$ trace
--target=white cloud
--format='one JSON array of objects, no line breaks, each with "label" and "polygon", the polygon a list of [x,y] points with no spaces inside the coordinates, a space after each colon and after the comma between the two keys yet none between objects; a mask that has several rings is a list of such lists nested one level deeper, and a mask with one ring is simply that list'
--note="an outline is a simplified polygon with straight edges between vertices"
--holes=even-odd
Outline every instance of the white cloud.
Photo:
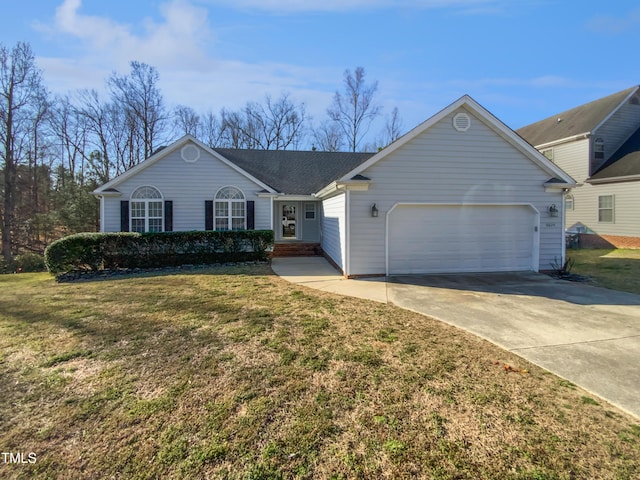
[{"label": "white cloud", "polygon": [[160,5],[161,23],[148,18],[143,19],[139,25],[120,24],[108,18],[81,14],[82,0],[65,0],[56,10],[53,25],[46,27],[49,34],[70,36],[81,42],[80,46],[85,52],[85,61],[92,63],[109,63],[122,70],[131,60],[138,60],[159,67],[168,64],[174,66],[193,65],[206,60],[205,48],[213,37],[208,21],[206,9],[196,7],[185,0],[171,0]]}]

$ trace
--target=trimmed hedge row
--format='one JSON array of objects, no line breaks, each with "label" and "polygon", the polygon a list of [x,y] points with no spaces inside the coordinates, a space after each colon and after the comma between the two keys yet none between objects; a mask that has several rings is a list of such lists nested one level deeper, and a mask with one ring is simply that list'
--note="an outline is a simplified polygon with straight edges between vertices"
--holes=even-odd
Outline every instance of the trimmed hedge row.
[{"label": "trimmed hedge row", "polygon": [[147,268],[176,266],[188,264],[207,264],[246,261],[266,260],[274,245],[274,235],[272,230],[245,230],[241,231],[204,231],[137,233],[126,232],[116,233],[81,233],[68,236],[54,242],[45,250],[45,263],[49,272],[56,275],[77,271],[112,269],[119,268]]}]

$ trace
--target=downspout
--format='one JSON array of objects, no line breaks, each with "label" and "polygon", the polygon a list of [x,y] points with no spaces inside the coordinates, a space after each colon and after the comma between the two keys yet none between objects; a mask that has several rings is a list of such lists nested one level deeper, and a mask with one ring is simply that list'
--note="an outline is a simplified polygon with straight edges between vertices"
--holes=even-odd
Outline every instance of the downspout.
[{"label": "downspout", "polygon": [[275,234],[274,227],[274,197],[270,195],[270,217],[269,224],[270,230],[274,231],[274,235]]},{"label": "downspout", "polygon": [[350,209],[351,205],[350,196],[350,190],[346,188],[345,211],[345,226],[346,230],[345,237],[346,246],[345,253],[345,266],[344,275],[349,279],[350,271],[351,244],[350,239],[351,236],[350,231]]},{"label": "downspout", "polygon": [[100,232],[103,233],[105,232],[105,201],[104,196],[101,195],[99,198],[100,198]]},{"label": "downspout", "polygon": [[562,249],[562,255],[561,253],[562,261],[562,265],[565,265],[566,259],[566,235],[565,231],[566,219],[566,213],[565,202],[566,194],[563,188],[562,194],[562,198],[561,202],[562,208],[561,225]]}]

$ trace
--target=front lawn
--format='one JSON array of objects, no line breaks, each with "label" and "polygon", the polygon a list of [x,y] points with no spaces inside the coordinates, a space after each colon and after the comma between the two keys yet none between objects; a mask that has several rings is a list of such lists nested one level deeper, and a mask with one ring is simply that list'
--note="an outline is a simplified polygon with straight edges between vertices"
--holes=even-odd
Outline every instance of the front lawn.
[{"label": "front lawn", "polygon": [[297,287],[273,275],[267,266],[221,268],[178,274],[57,285],[47,274],[0,275],[0,451],[24,454],[25,463],[0,462],[1,478],[217,478],[250,479],[301,478],[559,479],[640,479],[640,422],[581,389],[474,336],[428,318],[390,306]]},{"label": "front lawn", "polygon": [[594,285],[622,291],[640,294],[640,249],[567,249],[567,257],[576,261],[571,272],[589,277]]}]

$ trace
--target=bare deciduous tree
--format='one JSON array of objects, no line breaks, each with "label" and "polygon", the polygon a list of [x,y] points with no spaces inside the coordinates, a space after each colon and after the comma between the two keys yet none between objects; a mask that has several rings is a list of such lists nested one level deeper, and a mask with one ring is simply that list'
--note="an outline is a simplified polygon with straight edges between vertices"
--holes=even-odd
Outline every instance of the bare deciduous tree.
[{"label": "bare deciduous tree", "polygon": [[198,139],[201,131],[201,121],[200,117],[193,108],[179,104],[174,110],[174,116],[176,125],[181,135],[191,135]]},{"label": "bare deciduous tree", "polygon": [[233,148],[241,148],[271,150],[281,150],[299,146],[304,139],[306,120],[306,113],[304,104],[296,104],[288,94],[284,94],[274,101],[270,95],[266,95],[264,105],[257,102],[248,102],[241,111],[231,111],[223,109],[221,113],[221,132],[222,146]]},{"label": "bare deciduous tree", "polygon": [[372,122],[380,113],[382,107],[374,103],[374,97],[377,90],[377,82],[367,85],[365,81],[365,72],[363,67],[357,67],[353,74],[348,68],[344,73],[344,93],[336,92],[331,107],[327,109],[328,115],[342,130],[348,143],[349,150],[355,152],[368,131]]},{"label": "bare deciduous tree", "polygon": [[159,136],[163,133],[166,125],[167,116],[163,98],[158,87],[159,75],[155,68],[144,63],[134,61],[130,62],[131,70],[129,76],[120,76],[114,73],[107,82],[111,92],[113,101],[125,114],[125,125],[130,134],[128,148],[130,155],[130,163],[136,164],[150,156],[153,152]]},{"label": "bare deciduous tree", "polygon": [[0,44],[0,155],[4,175],[2,211],[0,213],[0,227],[2,231],[2,255],[5,261],[10,262],[13,256],[13,234],[16,227],[15,218],[18,166],[25,161],[28,152],[32,147],[31,142],[34,138],[34,131],[39,125],[45,108],[46,93],[43,84],[40,70],[36,67],[34,56],[28,43],[19,42],[12,50]]},{"label": "bare deciduous tree", "polygon": [[341,129],[335,122],[325,121],[318,127],[313,130],[314,147],[322,151],[335,152],[341,151],[344,144],[344,135]]}]

